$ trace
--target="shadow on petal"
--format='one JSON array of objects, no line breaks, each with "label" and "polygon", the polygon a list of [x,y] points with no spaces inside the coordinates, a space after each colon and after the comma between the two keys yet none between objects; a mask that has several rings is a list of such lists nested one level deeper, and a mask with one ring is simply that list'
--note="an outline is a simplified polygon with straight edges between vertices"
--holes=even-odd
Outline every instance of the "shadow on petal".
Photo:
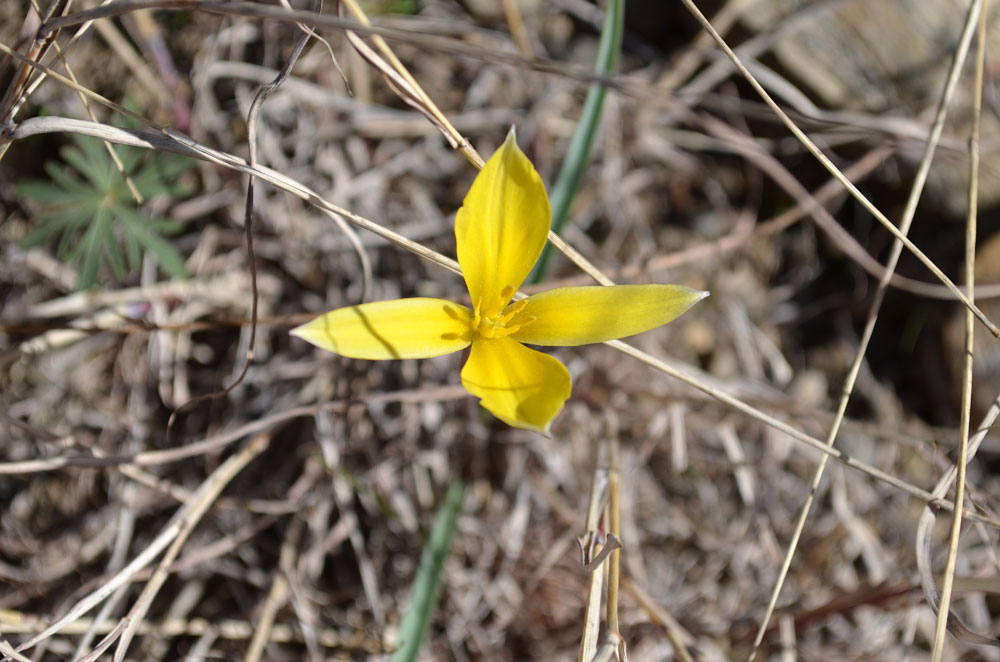
[{"label": "shadow on petal", "polygon": [[472,310],[449,301],[427,298],[410,298],[376,302],[338,309],[324,314],[290,332],[295,335],[323,349],[351,358],[372,359],[428,358],[461,350],[468,346],[471,340]]}]

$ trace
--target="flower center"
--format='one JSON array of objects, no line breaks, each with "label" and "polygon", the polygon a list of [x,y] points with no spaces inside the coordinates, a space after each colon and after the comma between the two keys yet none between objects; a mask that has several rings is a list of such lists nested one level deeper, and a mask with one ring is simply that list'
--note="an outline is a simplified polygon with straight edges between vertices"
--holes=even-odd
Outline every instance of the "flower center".
[{"label": "flower center", "polygon": [[505,337],[515,333],[521,328],[534,321],[535,317],[525,317],[519,315],[526,305],[526,300],[517,301],[511,304],[501,311],[499,303],[508,299],[513,292],[513,288],[508,286],[501,292],[501,296],[490,307],[484,307],[481,300],[475,307],[474,318],[472,323],[473,339],[491,339]]}]

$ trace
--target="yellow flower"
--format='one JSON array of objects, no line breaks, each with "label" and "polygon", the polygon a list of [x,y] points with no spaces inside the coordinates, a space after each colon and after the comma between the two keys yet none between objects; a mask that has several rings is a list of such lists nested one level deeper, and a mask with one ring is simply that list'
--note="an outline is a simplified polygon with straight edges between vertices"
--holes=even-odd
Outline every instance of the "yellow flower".
[{"label": "yellow flower", "polygon": [[370,303],[333,310],[295,329],[291,333],[321,348],[352,358],[374,359],[428,358],[472,347],[461,375],[463,386],[480,400],[480,404],[509,425],[545,433],[569,396],[572,384],[566,367],[557,359],[524,345],[572,346],[600,342],[640,333],[669,322],[709,294],[676,285],[641,285],[570,287],[548,290],[515,302],[511,300],[537,260],[545,244],[550,224],[550,209],[544,186],[535,168],[519,148],[512,130],[501,148],[494,153],[475,180],[456,218],[457,255],[473,304],[473,309],[448,301],[429,298],[411,298]]}]

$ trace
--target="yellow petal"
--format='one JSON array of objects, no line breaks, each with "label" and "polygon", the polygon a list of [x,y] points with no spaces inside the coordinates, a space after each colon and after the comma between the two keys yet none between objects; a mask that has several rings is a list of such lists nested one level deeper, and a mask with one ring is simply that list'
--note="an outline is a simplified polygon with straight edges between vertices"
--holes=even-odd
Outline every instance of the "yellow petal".
[{"label": "yellow petal", "polygon": [[448,301],[429,298],[408,298],[370,303],[337,309],[320,316],[289,332],[323,349],[353,358],[374,359],[426,358],[462,350],[470,344],[472,311],[465,307]]},{"label": "yellow petal", "polygon": [[505,306],[531,270],[545,244],[550,225],[550,209],[544,186],[536,170],[518,146],[512,129],[503,145],[492,155],[473,183],[456,218],[457,255],[474,306],[481,305],[484,315],[494,316]]},{"label": "yellow petal", "polygon": [[571,391],[571,381],[567,368],[555,358],[524,346],[508,337],[486,340],[479,340],[473,343],[469,358],[461,373],[463,384],[468,391],[479,398],[482,406],[511,426],[538,431],[546,435],[552,421],[562,408]]},{"label": "yellow petal", "polygon": [[559,288],[538,293],[524,300],[523,307],[507,325],[521,325],[510,337],[521,342],[530,344],[570,346],[601,342],[641,333],[671,321],[706,296],[708,292],[699,291],[676,285],[627,285],[607,287],[596,286]]}]

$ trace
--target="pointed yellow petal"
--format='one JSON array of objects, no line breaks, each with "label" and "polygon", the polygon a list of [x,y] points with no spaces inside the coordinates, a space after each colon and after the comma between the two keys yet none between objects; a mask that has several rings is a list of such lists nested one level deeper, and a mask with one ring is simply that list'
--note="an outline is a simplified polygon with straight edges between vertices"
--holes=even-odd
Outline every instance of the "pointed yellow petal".
[{"label": "pointed yellow petal", "polygon": [[546,435],[552,421],[562,408],[571,391],[571,381],[567,368],[555,358],[526,347],[508,338],[474,341],[469,358],[461,373],[463,384],[468,391],[479,398],[482,406],[511,426],[538,431]]},{"label": "pointed yellow petal", "polygon": [[474,306],[481,305],[483,314],[493,316],[505,306],[531,270],[545,243],[550,225],[550,209],[544,186],[536,170],[518,146],[512,129],[503,145],[493,154],[475,180],[456,216],[457,255]]},{"label": "pointed yellow petal", "polygon": [[507,325],[520,325],[520,329],[509,337],[527,344],[570,346],[602,342],[641,333],[671,321],[706,296],[708,292],[699,291],[676,285],[627,285],[607,287],[596,286],[559,288],[538,293],[524,300],[523,307]]},{"label": "pointed yellow petal", "polygon": [[448,301],[428,298],[408,298],[370,303],[337,309],[320,316],[289,332],[323,349],[353,358],[372,359],[426,358],[462,350],[470,344],[472,311],[465,307]]}]

